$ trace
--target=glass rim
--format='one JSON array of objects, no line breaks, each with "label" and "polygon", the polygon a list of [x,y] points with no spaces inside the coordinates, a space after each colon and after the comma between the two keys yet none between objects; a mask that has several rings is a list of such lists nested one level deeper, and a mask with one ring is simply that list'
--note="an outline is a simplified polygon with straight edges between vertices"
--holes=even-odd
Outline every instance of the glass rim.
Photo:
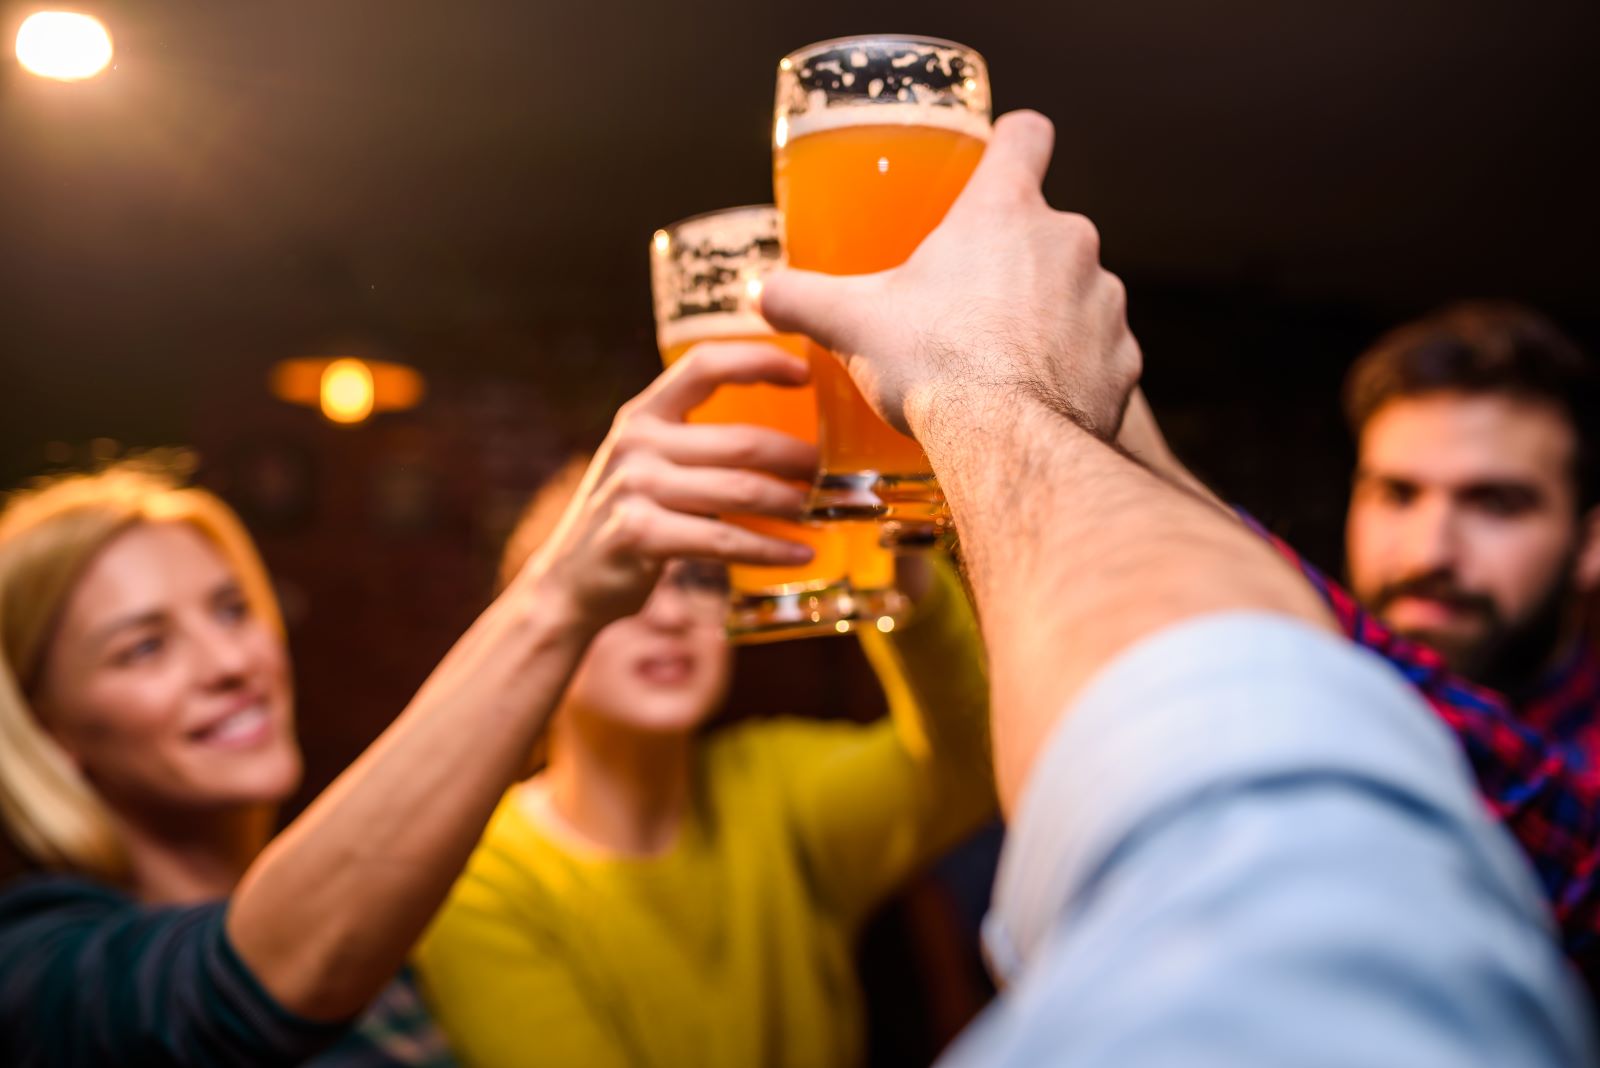
[{"label": "glass rim", "polygon": [[703,211],[681,218],[657,228],[652,233],[664,232],[671,234],[686,225],[712,218],[764,212],[769,212],[775,215],[777,211],[774,203],[740,205]]},{"label": "glass rim", "polygon": [[779,67],[783,70],[785,62],[792,66],[802,58],[822,51],[833,50],[852,43],[881,42],[892,42],[919,45],[943,46],[960,50],[973,56],[987,69],[987,60],[976,48],[958,41],[937,37],[915,34],[884,33],[846,35],[812,43],[792,51],[780,58]]}]

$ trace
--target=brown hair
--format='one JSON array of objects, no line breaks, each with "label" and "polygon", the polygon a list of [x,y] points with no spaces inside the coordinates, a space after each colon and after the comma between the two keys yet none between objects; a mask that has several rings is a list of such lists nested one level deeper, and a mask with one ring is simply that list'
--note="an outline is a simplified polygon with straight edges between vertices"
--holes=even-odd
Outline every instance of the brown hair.
[{"label": "brown hair", "polygon": [[503,550],[497,572],[496,590],[504,590],[527,562],[552,534],[578,491],[591,460],[588,455],[575,455],[542,485],[525,508],[514,527]]},{"label": "brown hair", "polygon": [[1577,441],[1574,476],[1581,510],[1600,503],[1600,386],[1594,365],[1582,349],[1547,318],[1529,308],[1509,302],[1475,301],[1457,304],[1389,332],[1357,360],[1347,376],[1344,392],[1345,412],[1353,433],[1358,436],[1374,413],[1391,399],[1437,392],[1504,395],[1547,403],[1565,414]]},{"label": "brown hair", "polygon": [[[556,529],[580,487],[591,461],[591,456],[579,454],[572,457],[540,487],[526,506],[508,538],[502,553],[497,574],[497,591],[504,590]],[[531,750],[523,771],[523,777],[532,776],[548,763],[551,729],[546,729],[538,738]]]}]

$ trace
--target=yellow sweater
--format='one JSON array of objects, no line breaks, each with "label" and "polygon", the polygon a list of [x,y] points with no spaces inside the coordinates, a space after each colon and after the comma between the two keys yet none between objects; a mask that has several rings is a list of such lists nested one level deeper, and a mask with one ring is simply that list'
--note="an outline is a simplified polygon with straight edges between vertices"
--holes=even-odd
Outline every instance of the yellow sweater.
[{"label": "yellow sweater", "polygon": [[862,640],[889,698],[891,717],[869,725],[787,719],[744,723],[709,735],[698,752],[695,804],[673,848],[658,857],[632,858],[590,854],[550,837],[515,804],[504,802],[417,953],[425,994],[463,1063],[477,1068],[655,1066],[663,1068],[754,1068],[771,1065],[846,1068],[862,1060],[864,1036],[852,947],[860,922],[907,876],[979,824],[995,810],[987,747],[987,697],[975,624],[954,577],[943,570],[919,617],[890,638],[870,632]]}]

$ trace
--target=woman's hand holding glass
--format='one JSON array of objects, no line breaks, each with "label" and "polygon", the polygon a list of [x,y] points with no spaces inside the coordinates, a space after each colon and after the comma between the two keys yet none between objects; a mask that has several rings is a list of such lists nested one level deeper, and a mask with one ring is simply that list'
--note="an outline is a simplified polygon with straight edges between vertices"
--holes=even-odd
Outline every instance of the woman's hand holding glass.
[{"label": "woman's hand holding glass", "polygon": [[795,520],[807,509],[807,493],[793,483],[809,484],[815,477],[818,456],[814,446],[773,430],[752,426],[689,424],[684,418],[722,385],[759,383],[799,387],[809,380],[808,364],[772,345],[748,342],[706,342],[698,345],[621,409],[555,531],[516,579],[548,606],[552,597],[596,627],[640,610],[670,559],[685,558],[768,566],[800,565],[811,558],[811,548],[754,532],[710,517],[731,514],[754,514]]}]

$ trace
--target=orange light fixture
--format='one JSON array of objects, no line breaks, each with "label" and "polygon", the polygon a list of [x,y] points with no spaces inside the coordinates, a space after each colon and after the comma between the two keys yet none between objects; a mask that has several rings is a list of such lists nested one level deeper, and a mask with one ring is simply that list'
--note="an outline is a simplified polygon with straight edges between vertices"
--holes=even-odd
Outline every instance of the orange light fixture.
[{"label": "orange light fixture", "polygon": [[62,11],[42,11],[29,16],[20,26],[15,47],[16,55],[23,68],[41,77],[68,82],[87,80],[101,73],[110,65],[114,52],[111,36],[103,23],[89,15]]},{"label": "orange light fixture", "polygon": [[375,399],[375,383],[371,369],[362,361],[350,357],[333,361],[324,368],[320,383],[320,407],[325,417],[334,422],[352,424],[364,421],[373,411]]},{"label": "orange light fixture", "polygon": [[272,394],[286,402],[319,409],[330,422],[350,426],[359,425],[376,413],[405,410],[417,406],[425,392],[424,379],[415,369],[397,363],[348,357],[309,357],[284,360],[274,367],[271,380]]}]

